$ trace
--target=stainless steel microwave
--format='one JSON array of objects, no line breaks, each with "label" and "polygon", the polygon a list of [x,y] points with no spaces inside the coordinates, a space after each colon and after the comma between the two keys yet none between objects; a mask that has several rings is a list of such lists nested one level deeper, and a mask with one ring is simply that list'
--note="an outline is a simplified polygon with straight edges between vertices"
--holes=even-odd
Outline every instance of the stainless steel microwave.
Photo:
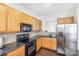
[{"label": "stainless steel microwave", "polygon": [[32,30],[32,25],[30,24],[21,23],[20,26],[20,32],[31,32]]}]

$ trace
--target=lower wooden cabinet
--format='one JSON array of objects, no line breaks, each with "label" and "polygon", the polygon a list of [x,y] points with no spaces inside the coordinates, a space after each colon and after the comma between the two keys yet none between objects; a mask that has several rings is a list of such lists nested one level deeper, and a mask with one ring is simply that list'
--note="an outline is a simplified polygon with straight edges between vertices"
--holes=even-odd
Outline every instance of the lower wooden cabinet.
[{"label": "lower wooden cabinet", "polygon": [[57,41],[56,38],[50,38],[51,43],[50,44],[51,49],[50,47],[50,49],[56,50],[57,45]]},{"label": "lower wooden cabinet", "polygon": [[21,47],[16,49],[17,50],[12,51],[8,53],[7,52],[7,56],[25,56],[25,45]]},{"label": "lower wooden cabinet", "polygon": [[42,39],[42,47],[50,49],[50,42],[51,44],[50,39],[51,38],[45,37],[43,38]]},{"label": "lower wooden cabinet", "polygon": [[38,51],[42,46],[42,42],[41,38],[37,38],[36,43],[36,51]]},{"label": "lower wooden cabinet", "polygon": [[46,37],[42,39],[42,46],[49,49],[56,50],[57,44],[56,38],[55,38]]}]

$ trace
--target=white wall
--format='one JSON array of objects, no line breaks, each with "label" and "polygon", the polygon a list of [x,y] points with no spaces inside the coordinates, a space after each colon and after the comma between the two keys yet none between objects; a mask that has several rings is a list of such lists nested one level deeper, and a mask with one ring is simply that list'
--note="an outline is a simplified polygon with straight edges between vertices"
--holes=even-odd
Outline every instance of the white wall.
[{"label": "white wall", "polygon": [[[43,31],[47,30],[49,32],[56,32],[56,24],[57,24],[56,20],[54,21],[43,21],[42,31],[43,29]],[[53,19],[52,18],[52,20],[53,20]]]}]

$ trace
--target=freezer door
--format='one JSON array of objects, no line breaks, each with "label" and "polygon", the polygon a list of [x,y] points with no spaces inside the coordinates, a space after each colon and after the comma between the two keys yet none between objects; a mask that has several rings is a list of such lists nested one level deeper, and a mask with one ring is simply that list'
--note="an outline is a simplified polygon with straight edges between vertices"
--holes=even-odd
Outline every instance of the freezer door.
[{"label": "freezer door", "polygon": [[65,49],[63,48],[65,48],[64,44],[65,46],[64,41],[65,43],[64,38],[64,25],[58,25],[57,28],[57,53],[64,54],[65,53]]},{"label": "freezer door", "polygon": [[65,39],[68,40],[73,41],[77,41],[77,25],[75,24],[68,24],[70,25],[65,25]]}]

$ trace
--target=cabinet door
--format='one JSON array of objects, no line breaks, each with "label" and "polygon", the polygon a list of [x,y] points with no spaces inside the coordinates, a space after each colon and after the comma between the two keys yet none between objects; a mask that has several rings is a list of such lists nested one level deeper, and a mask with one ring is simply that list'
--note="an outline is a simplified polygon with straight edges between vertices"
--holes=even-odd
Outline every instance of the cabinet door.
[{"label": "cabinet door", "polygon": [[15,50],[8,53],[7,52],[7,56],[25,56],[25,46],[23,46]]},{"label": "cabinet door", "polygon": [[16,32],[20,31],[20,12],[16,11],[16,10],[9,7],[7,7],[7,31],[10,32]]},{"label": "cabinet door", "polygon": [[21,23],[31,24],[33,22],[31,20],[31,16],[26,15],[28,14],[20,13],[21,21]]},{"label": "cabinet door", "polygon": [[38,29],[40,32],[40,21],[38,21]]},{"label": "cabinet door", "polygon": [[51,45],[50,49],[56,50],[57,44],[56,38],[51,38],[50,41],[51,41]]},{"label": "cabinet door", "polygon": [[42,22],[40,20],[39,25],[39,30],[42,31]]},{"label": "cabinet door", "polygon": [[1,4],[0,5],[0,32],[6,32],[6,6],[5,6]]},{"label": "cabinet door", "polygon": [[38,38],[36,41],[36,51],[37,51],[42,47],[42,43],[41,38]]},{"label": "cabinet door", "polygon": [[29,24],[33,25],[33,21],[31,16],[28,16],[28,24]]},{"label": "cabinet door", "polygon": [[50,38],[45,38],[47,37],[43,38],[42,39],[42,46],[46,48],[50,49],[50,45],[51,41],[50,43]]},{"label": "cabinet door", "polygon": [[73,24],[74,22],[74,17],[66,17],[64,18],[58,18],[57,21],[58,19],[57,23],[60,24]]},{"label": "cabinet door", "polygon": [[33,31],[36,31],[37,29],[37,25],[36,24],[37,22],[35,18],[32,18],[33,22]]},{"label": "cabinet door", "polygon": [[57,20],[57,24],[65,24],[66,20],[65,22],[65,18],[58,18]]},{"label": "cabinet door", "polygon": [[68,17],[64,19],[66,20],[65,24],[73,24],[74,22],[74,17]]},{"label": "cabinet door", "polygon": [[36,29],[38,32],[39,28],[39,22],[40,21],[36,20]]}]

